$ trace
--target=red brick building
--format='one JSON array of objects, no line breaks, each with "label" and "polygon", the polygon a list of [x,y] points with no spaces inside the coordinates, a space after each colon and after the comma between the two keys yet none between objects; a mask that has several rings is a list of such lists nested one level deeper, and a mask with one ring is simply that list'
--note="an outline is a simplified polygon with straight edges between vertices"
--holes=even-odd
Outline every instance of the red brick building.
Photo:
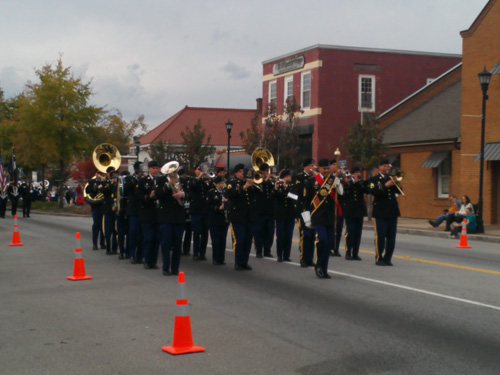
[{"label": "red brick building", "polygon": [[316,159],[323,157],[332,157],[335,149],[340,146],[339,138],[344,135],[350,124],[360,120],[364,111],[372,115],[380,114],[451,68],[461,61],[460,55],[405,51],[347,47],[328,45],[316,45],[268,60],[263,62],[263,105],[275,104],[277,114],[281,114],[287,98],[294,97],[304,110],[297,129],[300,135],[307,143],[304,153]]}]

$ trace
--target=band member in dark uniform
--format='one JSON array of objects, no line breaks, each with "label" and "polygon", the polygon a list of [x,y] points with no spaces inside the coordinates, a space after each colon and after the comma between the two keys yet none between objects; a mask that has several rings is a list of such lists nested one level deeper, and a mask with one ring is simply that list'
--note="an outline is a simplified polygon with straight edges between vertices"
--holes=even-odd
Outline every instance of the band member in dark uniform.
[{"label": "band member in dark uniform", "polygon": [[399,191],[394,182],[388,174],[391,167],[387,159],[383,159],[379,162],[378,173],[370,179],[370,191],[374,198],[373,205],[373,215],[375,227],[375,250],[376,256],[375,260],[377,266],[393,266],[391,261],[394,250],[397,230],[397,221],[400,214],[397,198]]},{"label": "band member in dark uniform", "polygon": [[8,187],[7,184],[3,186],[0,185],[0,218],[5,218],[5,214],[6,212],[8,195],[7,191]]},{"label": "band member in dark uniform", "polygon": [[31,184],[28,180],[27,182],[23,182],[19,188],[19,191],[22,197],[23,201],[23,218],[27,217],[28,218],[30,217],[30,213],[32,198],[32,186]]},{"label": "band member in dark uniform", "polygon": [[144,269],[158,269],[157,264],[160,240],[159,235],[157,217],[157,199],[155,195],[155,190],[157,183],[157,174],[159,170],[159,166],[157,161],[150,161],[148,164],[148,174],[145,176],[139,179],[138,187],[138,191],[140,198],[141,205],[140,203],[139,217],[142,229],[144,241],[143,245],[144,253]]},{"label": "band member in dark uniform", "polygon": [[178,173],[180,179],[180,183],[186,195],[184,199],[185,203],[186,218],[182,250],[182,255],[190,255],[192,236],[192,228],[190,212],[190,194],[189,190],[190,186],[190,177],[189,177],[186,169],[181,167]]},{"label": "band member in dark uniform", "polygon": [[[98,200],[88,199],[87,202],[89,202],[91,206],[91,212],[93,221],[92,228],[92,234],[93,250],[98,250],[98,239],[101,249],[105,249],[105,241],[103,231],[103,225],[102,200]],[[99,192],[98,186],[102,184],[102,177],[100,172],[96,169],[94,178],[90,179],[85,189],[85,193],[90,197],[95,197]]]},{"label": "band member in dark uniform", "polygon": [[346,178],[344,190],[343,210],[346,226],[346,249],[345,260],[362,260],[359,256],[359,250],[363,226],[363,220],[367,215],[367,211],[364,194],[368,192],[368,187],[365,181],[361,180],[361,167],[353,167],[350,172],[350,176]]},{"label": "band member in dark uniform", "polygon": [[226,199],[223,195],[224,178],[218,175],[214,180],[215,187],[208,192],[209,212],[209,218],[210,238],[211,236],[213,254],[212,259],[214,265],[224,265],[225,263],[226,237],[227,239],[228,224],[226,220],[225,209],[225,203]]},{"label": "band member in dark uniform", "polygon": [[183,190],[178,190],[173,181],[171,176],[166,175],[158,178],[158,183],[155,189],[155,194],[159,201],[158,216],[162,257],[163,261],[162,272],[164,276],[174,275],[178,275],[182,250],[182,241],[185,225],[186,215],[183,198],[186,196]]},{"label": "band member in dark uniform", "polygon": [[143,239],[141,226],[139,218],[140,203],[140,196],[138,192],[138,180],[142,177],[141,166],[141,162],[136,162],[134,165],[134,174],[131,176],[127,176],[124,181],[124,196],[127,200],[126,213],[128,217],[128,246],[127,250],[132,264],[142,263],[143,255]]},{"label": "band member in dark uniform", "polygon": [[311,222],[315,229],[316,233],[316,245],[317,259],[315,269],[316,274],[318,278],[330,278],[328,271],[328,265],[331,247],[334,239],[335,223],[335,219],[337,204],[335,185],[335,176],[331,173],[329,159],[321,159],[318,164],[319,169],[319,173],[308,180],[306,187],[306,202],[310,202]]},{"label": "band member in dark uniform", "polygon": [[17,214],[17,209],[18,203],[20,196],[19,189],[16,182],[11,182],[8,187],[8,192],[9,198],[11,202],[11,212],[12,216],[13,216]]},{"label": "band member in dark uniform", "polygon": [[269,166],[267,163],[262,163],[259,167],[259,171],[263,176],[263,181],[258,185],[261,189],[255,189],[255,196],[257,203],[258,219],[254,229],[254,237],[256,253],[257,258],[268,257],[273,257],[271,250],[274,239],[275,226],[274,219],[274,189],[274,184],[270,181]]},{"label": "band member in dark uniform", "polygon": [[204,260],[208,259],[205,257],[208,240],[208,205],[207,194],[211,187],[210,177],[208,177],[206,172],[201,171],[199,164],[195,169],[196,178],[192,178],[189,191],[190,193],[190,204],[191,222],[193,234],[193,260]]},{"label": "band member in dark uniform", "polygon": [[117,241],[116,225],[117,205],[117,199],[116,195],[117,187],[117,173],[114,167],[108,167],[106,171],[107,178],[98,187],[99,191],[103,194],[104,198],[103,202],[104,226],[104,233],[106,245],[106,255],[116,254],[118,246]]},{"label": "band member in dark uniform", "polygon": [[[335,224],[335,238],[332,244],[332,247],[330,253],[331,256],[342,257],[339,250],[341,237],[342,237],[342,233],[344,221],[342,213],[342,199],[343,199],[341,194],[337,194],[337,208]],[[337,163],[337,159],[331,159],[330,162],[330,168],[332,175],[339,176],[338,172]]]},{"label": "band member in dark uniform", "polygon": [[130,257],[128,250],[129,246],[128,228],[129,222],[127,212],[127,200],[124,193],[124,183],[126,178],[130,176],[130,171],[123,171],[121,175],[117,181],[117,187],[118,193],[117,202],[118,204],[116,218],[116,228],[118,241],[119,255],[119,259],[129,259]]},{"label": "band member in dark uniform", "polygon": [[276,227],[277,243],[277,262],[287,261],[291,261],[290,257],[295,219],[297,196],[291,192],[291,185],[292,179],[289,170],[282,170],[278,180],[275,185],[276,194],[275,195],[276,202],[275,209]]},{"label": "band member in dark uniform", "polygon": [[225,195],[229,202],[228,219],[230,223],[233,240],[233,249],[235,257],[235,269],[239,271],[252,269],[248,262],[252,243],[253,231],[253,227],[257,219],[256,202],[254,193],[253,178],[253,170],[244,170],[244,164],[237,164],[234,169],[234,176],[228,183]]},{"label": "band member in dark uniform", "polygon": [[296,209],[296,214],[299,237],[300,261],[301,268],[302,267],[314,266],[313,258],[314,256],[314,247],[315,233],[313,228],[309,228],[306,226],[301,213],[307,210],[310,202],[305,203],[306,184],[309,178],[313,176],[314,166],[314,159],[308,158],[303,161],[303,171],[293,176],[293,184],[292,191],[297,196]]}]

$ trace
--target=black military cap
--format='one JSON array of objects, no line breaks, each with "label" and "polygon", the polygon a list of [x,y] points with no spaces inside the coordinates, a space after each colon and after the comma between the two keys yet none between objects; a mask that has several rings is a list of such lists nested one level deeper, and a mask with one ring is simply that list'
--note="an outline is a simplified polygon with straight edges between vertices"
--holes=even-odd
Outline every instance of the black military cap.
[{"label": "black military cap", "polygon": [[138,161],[134,163],[133,166],[134,169],[137,169],[141,167],[142,162],[141,162]]},{"label": "black military cap", "polygon": [[305,158],[307,159],[304,159],[303,163],[303,167],[308,166],[306,165],[314,164],[314,159],[310,158]]},{"label": "black military cap", "polygon": [[213,181],[214,181],[215,184],[219,183],[224,181],[224,178],[221,176],[216,176]]},{"label": "black military cap", "polygon": [[285,169],[281,171],[280,174],[280,179],[284,179],[283,178],[290,175],[290,170]]},{"label": "black military cap", "polygon": [[216,169],[216,173],[219,173],[225,171],[225,168],[221,167],[220,167]]},{"label": "black military cap", "polygon": [[261,171],[267,171],[269,168],[269,164],[265,163],[261,163],[263,164],[260,164],[259,169]]},{"label": "black military cap", "polygon": [[121,176],[126,176],[130,175],[130,172],[127,170],[121,172]]},{"label": "black military cap", "polygon": [[320,167],[326,167],[330,166],[330,162],[329,159],[325,158],[319,160],[318,165]]},{"label": "black military cap", "polygon": [[352,168],[350,172],[352,174],[357,172],[361,172],[362,170],[362,168],[358,166],[356,166]]},{"label": "black military cap", "polygon": [[234,168],[233,172],[236,173],[241,170],[245,168],[244,164],[240,163],[238,164],[234,167]]},{"label": "black military cap", "polygon": [[159,167],[159,165],[157,161],[153,160],[151,161],[149,161],[148,166],[148,168],[155,167]]},{"label": "black military cap", "polygon": [[179,168],[178,172],[178,176],[179,175],[181,176],[187,173],[186,169],[184,167],[180,167],[182,168]]},{"label": "black military cap", "polygon": [[386,158],[382,158],[384,159],[381,159],[378,165],[380,166],[381,165],[390,164],[389,160]]},{"label": "black military cap", "polygon": [[106,173],[111,173],[116,171],[117,170],[113,167],[111,166],[106,169]]},{"label": "black military cap", "polygon": [[338,162],[337,161],[334,157],[334,159],[332,159],[329,161],[330,165]]}]

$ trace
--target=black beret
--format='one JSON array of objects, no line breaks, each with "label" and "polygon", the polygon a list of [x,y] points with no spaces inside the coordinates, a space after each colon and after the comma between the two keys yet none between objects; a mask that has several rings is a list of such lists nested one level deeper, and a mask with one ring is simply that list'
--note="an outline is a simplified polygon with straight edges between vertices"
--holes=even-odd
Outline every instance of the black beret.
[{"label": "black beret", "polygon": [[384,159],[381,159],[378,165],[380,166],[381,165],[390,164],[389,160],[386,158],[382,158]]},{"label": "black beret", "polygon": [[334,157],[334,159],[332,159],[329,161],[330,165],[338,162],[337,161]]},{"label": "black beret", "polygon": [[159,167],[159,165],[157,161],[153,160],[148,163],[148,168],[155,167]]},{"label": "black beret", "polygon": [[184,167],[180,167],[182,168],[179,168],[178,173],[178,175],[182,175],[186,173],[186,169]]},{"label": "black beret", "polygon": [[221,176],[216,176],[213,181],[214,181],[215,184],[222,182],[224,182],[224,178]]},{"label": "black beret", "polygon": [[310,158],[305,158],[307,159],[304,159],[303,163],[303,167],[308,166],[306,165],[314,164],[314,159]]},{"label": "black beret", "polygon": [[362,168],[358,166],[356,166],[352,168],[350,172],[352,174],[357,172],[361,172],[362,170]]},{"label": "black beret", "polygon": [[122,176],[126,176],[130,175],[130,172],[127,170],[126,170],[122,172],[121,173]]},{"label": "black beret", "polygon": [[329,167],[330,165],[330,163],[329,159],[325,158],[319,160],[318,165],[320,167]]},{"label": "black beret", "polygon": [[244,164],[240,163],[238,164],[234,167],[234,168],[233,172],[235,173],[245,168]]},{"label": "black beret", "polygon": [[267,171],[269,169],[269,165],[266,163],[262,163],[261,165],[260,163],[259,170],[262,171]]},{"label": "black beret", "polygon": [[221,167],[220,167],[216,169],[216,173],[219,173],[225,171],[225,168]]},{"label": "black beret", "polygon": [[115,172],[115,168],[111,166],[106,169],[106,173],[110,173]]},{"label": "black beret", "polygon": [[142,162],[137,161],[137,163],[136,161],[133,165],[133,168],[136,169],[141,167]]},{"label": "black beret", "polygon": [[283,178],[290,175],[290,170],[285,169],[281,171],[280,174],[280,179],[284,179]]}]

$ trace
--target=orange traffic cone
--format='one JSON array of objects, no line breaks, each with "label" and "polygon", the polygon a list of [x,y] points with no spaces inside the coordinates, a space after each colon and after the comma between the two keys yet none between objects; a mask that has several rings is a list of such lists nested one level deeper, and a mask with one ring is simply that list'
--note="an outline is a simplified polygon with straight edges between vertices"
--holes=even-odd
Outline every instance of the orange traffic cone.
[{"label": "orange traffic cone", "polygon": [[190,317],[188,311],[188,301],[185,295],[185,282],[184,273],[180,272],[178,277],[179,291],[179,297],[176,301],[177,309],[177,315],[175,316],[173,340],[173,346],[165,346],[161,348],[164,351],[174,355],[192,353],[205,351],[205,348],[193,345]]},{"label": "orange traffic cone", "polygon": [[75,281],[78,280],[83,280],[92,279],[92,276],[86,276],[85,271],[84,260],[82,256],[82,250],[81,245],[80,234],[78,231],[76,234],[76,243],[75,254],[74,265],[73,276],[68,276],[67,279]]},{"label": "orange traffic cone", "polygon": [[20,235],[18,229],[17,219],[17,215],[14,215],[14,227],[12,239],[12,243],[8,244],[11,246],[23,246],[23,243],[20,242]]},{"label": "orange traffic cone", "polygon": [[471,246],[468,246],[467,239],[467,234],[466,219],[464,218],[462,222],[462,228],[459,245],[456,245],[456,248],[471,248]]}]

